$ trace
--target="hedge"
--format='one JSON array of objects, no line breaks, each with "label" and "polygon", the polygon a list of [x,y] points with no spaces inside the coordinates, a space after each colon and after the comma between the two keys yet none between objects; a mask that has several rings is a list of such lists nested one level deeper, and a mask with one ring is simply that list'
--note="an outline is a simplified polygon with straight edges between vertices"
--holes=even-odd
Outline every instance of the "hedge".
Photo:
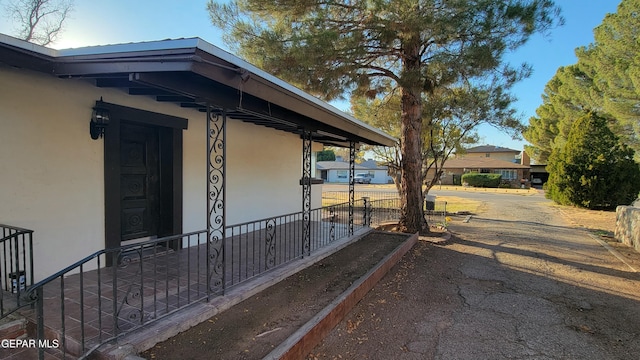
[{"label": "hedge", "polygon": [[501,174],[477,173],[469,173],[462,175],[462,182],[474,187],[480,187],[497,188],[500,184],[501,178]]}]

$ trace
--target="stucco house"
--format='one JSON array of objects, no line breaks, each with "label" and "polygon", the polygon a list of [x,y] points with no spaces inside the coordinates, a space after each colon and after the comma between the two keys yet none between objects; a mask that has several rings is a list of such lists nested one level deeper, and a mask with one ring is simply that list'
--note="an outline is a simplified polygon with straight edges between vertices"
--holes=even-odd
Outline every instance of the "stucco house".
[{"label": "stucco house", "polygon": [[461,185],[461,177],[466,173],[474,172],[483,173],[494,173],[502,175],[502,180],[510,183],[512,187],[521,187],[523,179],[529,179],[530,173],[530,166],[507,161],[490,158],[478,157],[472,157],[468,158],[452,158],[447,160],[443,166],[443,174],[441,177],[441,184],[446,185]]},{"label": "stucco house", "polygon": [[[169,40],[56,50],[42,47],[0,34],[0,163],[3,174],[0,189],[0,222],[4,244],[13,241],[21,257],[0,249],[2,268],[0,276],[4,293],[11,293],[11,282],[20,271],[27,287],[94,253],[88,261],[50,280],[71,282],[74,275],[82,281],[84,273],[101,267],[119,269],[130,262],[128,248],[140,264],[162,244],[165,254],[179,253],[181,249],[206,245],[207,279],[207,298],[217,291],[213,287],[231,281],[221,275],[229,264],[222,262],[222,253],[233,250],[224,240],[259,231],[267,231],[268,241],[275,241],[271,228],[297,222],[302,224],[298,233],[304,240],[297,255],[311,250],[310,237],[314,211],[321,203],[321,191],[310,181],[314,177],[313,154],[325,145],[348,147],[353,155],[359,144],[393,146],[393,138],[199,38]],[[130,285],[120,304],[130,306],[129,296],[137,285]],[[273,254],[276,242],[268,243],[261,249]],[[141,320],[147,317],[146,309],[135,309]],[[281,260],[268,258],[263,270]],[[19,243],[17,233],[29,238]],[[184,278],[191,287],[195,277]],[[281,156],[277,162],[272,161],[274,152]]]},{"label": "stucco house", "polygon": [[[461,175],[472,172],[501,174],[503,182],[507,182],[513,187],[519,187],[524,184],[528,186],[531,174],[530,159],[526,152],[492,145],[483,145],[465,149],[464,153],[456,154],[454,157],[447,159],[442,167],[443,173],[440,179],[440,183],[444,185],[461,185]],[[427,178],[431,179],[435,170],[430,169]]]}]

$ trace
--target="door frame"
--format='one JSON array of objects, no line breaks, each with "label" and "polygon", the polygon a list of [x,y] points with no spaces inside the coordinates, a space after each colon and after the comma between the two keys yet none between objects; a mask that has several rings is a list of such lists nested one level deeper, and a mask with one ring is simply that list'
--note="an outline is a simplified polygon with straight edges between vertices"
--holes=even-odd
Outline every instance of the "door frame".
[{"label": "door frame", "polygon": [[105,128],[104,139],[104,188],[105,210],[105,249],[121,247],[121,223],[120,202],[121,198],[120,165],[120,124],[124,122],[141,125],[153,126],[158,128],[160,146],[159,146],[161,186],[160,184],[161,210],[158,232],[159,237],[182,234],[183,219],[183,130],[187,129],[188,119],[97,101],[95,106],[108,110],[110,114],[109,126]]}]

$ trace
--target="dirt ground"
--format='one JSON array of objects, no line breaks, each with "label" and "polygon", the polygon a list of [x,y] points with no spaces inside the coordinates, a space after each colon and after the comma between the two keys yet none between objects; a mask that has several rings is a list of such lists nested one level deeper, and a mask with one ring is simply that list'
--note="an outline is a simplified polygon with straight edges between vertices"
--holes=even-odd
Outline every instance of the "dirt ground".
[{"label": "dirt ground", "polygon": [[139,355],[147,359],[261,359],[348,288],[351,284],[362,276],[399,245],[407,239],[409,235],[373,232],[336,253],[235,306],[213,318],[156,346]]}]

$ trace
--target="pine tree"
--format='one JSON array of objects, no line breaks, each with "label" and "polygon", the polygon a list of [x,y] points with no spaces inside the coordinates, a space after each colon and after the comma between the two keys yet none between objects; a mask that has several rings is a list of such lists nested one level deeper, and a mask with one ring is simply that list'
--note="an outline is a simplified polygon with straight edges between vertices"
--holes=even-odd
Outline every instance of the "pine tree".
[{"label": "pine tree", "polygon": [[463,83],[480,84],[484,82],[501,81],[507,87],[530,74],[529,66],[515,68],[504,60],[506,53],[524,44],[533,33],[546,31],[560,20],[559,11],[553,0],[532,1],[526,0],[384,0],[362,1],[340,0],[330,1],[294,0],[235,0],[228,4],[209,1],[208,6],[213,23],[224,30],[230,44],[234,44],[239,54],[262,68],[328,100],[351,94],[374,96],[390,87],[400,95],[400,140],[401,172],[400,180],[401,210],[400,229],[413,233],[428,229],[423,208],[422,177],[423,126],[429,128],[432,124],[423,122],[423,96],[429,97],[435,90]]}]

